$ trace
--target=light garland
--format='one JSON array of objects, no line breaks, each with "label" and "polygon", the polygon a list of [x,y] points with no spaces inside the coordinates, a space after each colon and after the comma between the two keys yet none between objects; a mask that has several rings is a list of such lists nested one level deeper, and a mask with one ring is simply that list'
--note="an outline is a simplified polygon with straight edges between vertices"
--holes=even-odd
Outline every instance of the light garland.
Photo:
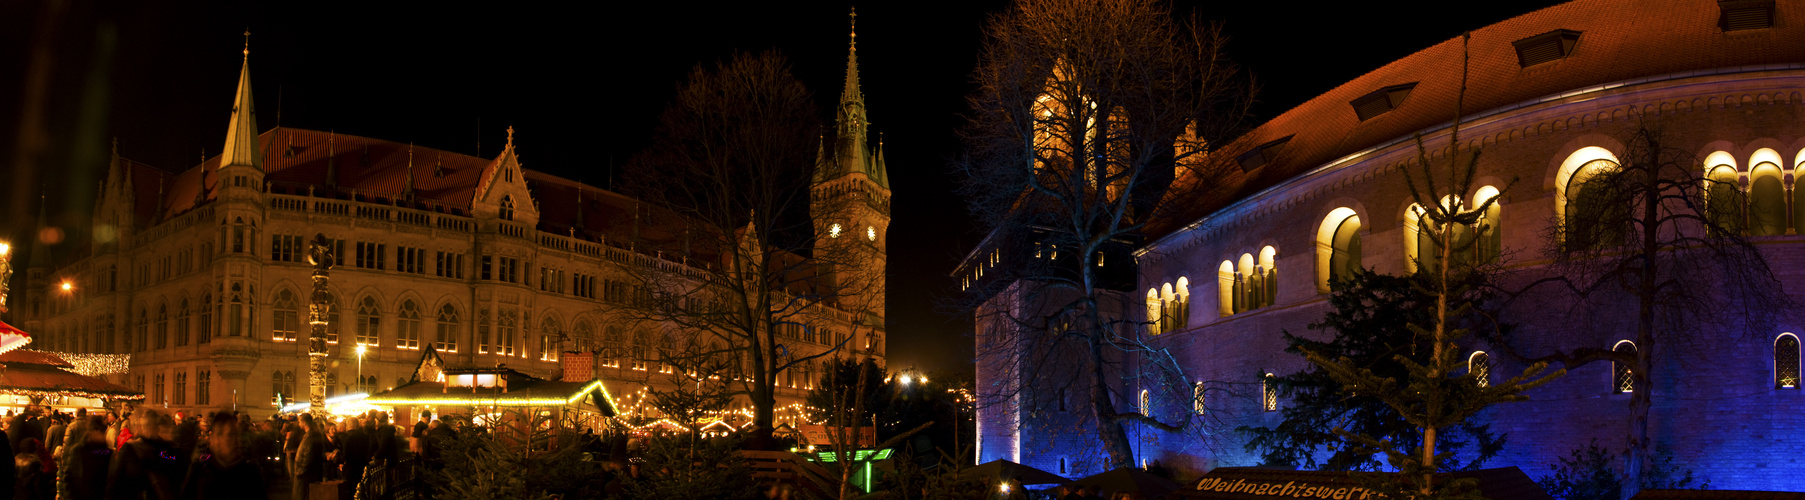
[{"label": "light garland", "polygon": [[58,357],[73,365],[72,371],[85,376],[95,377],[112,374],[123,374],[128,373],[130,364],[130,354],[102,354],[51,352],[45,352]]},{"label": "light garland", "polygon": [[67,390],[57,391],[47,391],[24,389],[0,389],[0,395],[15,395],[33,397],[71,396],[98,399],[137,400],[145,399],[144,394],[126,394],[92,393],[84,391]]}]

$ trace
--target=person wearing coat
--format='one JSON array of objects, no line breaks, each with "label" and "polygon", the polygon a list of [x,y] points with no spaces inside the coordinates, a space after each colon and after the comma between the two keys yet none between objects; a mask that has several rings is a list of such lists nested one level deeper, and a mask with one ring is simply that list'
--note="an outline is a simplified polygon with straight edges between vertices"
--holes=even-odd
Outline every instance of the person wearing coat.
[{"label": "person wearing coat", "polygon": [[174,430],[174,422],[165,414],[155,409],[139,411],[133,426],[140,430],[134,438],[124,444],[114,453],[108,470],[106,496],[110,500],[174,500],[180,489],[185,471],[184,459],[174,444],[165,438]]},{"label": "person wearing coat", "polygon": [[190,465],[180,493],[180,498],[201,500],[226,499],[268,500],[268,490],[259,466],[247,455],[242,430],[237,424],[237,417],[230,412],[222,411],[213,416],[206,443],[197,447],[194,461]]},{"label": "person wearing coat", "polygon": [[[69,459],[61,465],[67,472],[65,486],[70,500],[99,500],[104,498],[108,471],[113,450],[107,441],[107,428],[105,419],[97,416],[91,416],[88,422],[83,428],[86,432],[82,439],[68,453]],[[65,443],[66,450],[71,445]]]},{"label": "person wearing coat", "polygon": [[325,466],[325,455],[327,444],[317,422],[308,414],[303,414],[300,420],[304,432],[297,446],[294,464],[292,500],[308,500],[309,484],[319,482],[323,479]]}]

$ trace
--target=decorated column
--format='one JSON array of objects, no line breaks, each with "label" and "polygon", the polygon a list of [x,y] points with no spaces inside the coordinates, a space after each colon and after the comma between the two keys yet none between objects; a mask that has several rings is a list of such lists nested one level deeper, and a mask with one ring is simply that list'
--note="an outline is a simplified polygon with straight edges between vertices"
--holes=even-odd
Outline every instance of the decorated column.
[{"label": "decorated column", "polygon": [[310,302],[309,322],[311,326],[309,341],[310,412],[318,416],[324,416],[325,411],[326,371],[325,363],[327,354],[326,333],[332,298],[328,288],[329,270],[335,264],[335,257],[332,252],[332,241],[321,234],[316,234],[308,250],[308,260],[315,267],[312,273],[313,289]]}]

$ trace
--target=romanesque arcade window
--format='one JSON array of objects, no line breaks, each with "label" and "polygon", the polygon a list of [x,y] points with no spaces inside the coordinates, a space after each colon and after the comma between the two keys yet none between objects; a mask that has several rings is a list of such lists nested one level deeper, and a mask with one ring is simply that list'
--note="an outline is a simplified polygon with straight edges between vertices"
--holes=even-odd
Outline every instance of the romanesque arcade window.
[{"label": "romanesque arcade window", "polygon": [[1331,211],[1319,228],[1316,240],[1317,256],[1317,284],[1319,292],[1328,292],[1332,281],[1349,279],[1362,269],[1361,233],[1361,220],[1351,208],[1341,207]]},{"label": "romanesque arcade window", "polygon": [[1149,289],[1146,302],[1149,333],[1156,335],[1167,332],[1181,330],[1188,326],[1190,309],[1188,277],[1179,277],[1176,283],[1167,283],[1156,289]]},{"label": "romanesque arcade window", "polygon": [[296,341],[298,337],[299,321],[298,308],[293,293],[285,288],[278,293],[272,307],[272,341]]},{"label": "romanesque arcade window", "polygon": [[355,340],[358,345],[363,345],[375,347],[379,344],[380,309],[374,297],[366,296],[361,301],[356,312],[356,336]]},{"label": "romanesque arcade window", "polygon": [[1776,236],[1786,234],[1789,226],[1787,218],[1786,194],[1783,185],[1783,172],[1774,162],[1763,162],[1750,169],[1750,186],[1748,195],[1749,209],[1748,234],[1752,236]]},{"label": "romanesque arcade window", "polygon": [[[1631,366],[1626,364],[1613,362],[1612,366],[1613,372],[1611,393],[1629,393],[1634,391],[1633,380]],[[1634,343],[1626,339],[1617,343],[1613,348],[1614,352],[1633,356],[1636,352],[1636,347]]]},{"label": "romanesque arcade window", "polygon": [[420,329],[421,317],[415,302],[410,299],[403,302],[400,308],[397,321],[397,339],[396,346],[400,349],[418,350],[420,346]]},{"label": "romanesque arcade window", "polygon": [[1775,387],[1781,389],[1795,389],[1799,388],[1801,376],[1801,347],[1798,337],[1790,333],[1782,333],[1775,341],[1774,358]]},{"label": "romanesque arcade window", "polygon": [[[1468,215],[1483,207],[1483,212],[1470,224],[1457,224],[1452,230],[1449,254],[1457,268],[1488,263],[1498,259],[1502,248],[1500,190],[1490,185],[1477,189],[1471,202],[1445,197],[1442,201],[1444,207],[1453,207],[1462,215]],[[1406,212],[1404,227],[1407,267],[1411,272],[1438,269],[1442,253],[1437,231],[1441,227],[1422,206],[1413,203]]]},{"label": "romanesque arcade window", "polygon": [[457,352],[457,341],[459,322],[459,318],[456,308],[450,304],[446,304],[441,309],[436,318],[436,328],[435,349],[444,352]]},{"label": "romanesque arcade window", "polygon": [[1243,254],[1237,262],[1225,260],[1219,268],[1218,279],[1220,304],[1222,313],[1227,316],[1271,305],[1276,301],[1277,276],[1275,267],[1276,249],[1269,245],[1261,250],[1258,259],[1252,254]]},{"label": "romanesque arcade window", "polygon": [[1482,351],[1477,351],[1470,355],[1468,362],[1468,370],[1475,380],[1475,384],[1479,387],[1489,387],[1489,380],[1491,363],[1488,354]]},{"label": "romanesque arcade window", "polygon": [[1611,182],[1618,171],[1618,163],[1610,159],[1596,159],[1585,163],[1573,172],[1565,186],[1563,202],[1565,206],[1562,231],[1564,246],[1568,251],[1581,251],[1618,246],[1622,244],[1626,235],[1624,223],[1628,216],[1629,206],[1621,200]]},{"label": "romanesque arcade window", "polygon": [[1704,192],[1707,217],[1714,231],[1722,231],[1732,234],[1742,234],[1745,229],[1743,207],[1746,201],[1739,185],[1739,176],[1735,166],[1731,164],[1717,164],[1709,167],[1704,180]]}]

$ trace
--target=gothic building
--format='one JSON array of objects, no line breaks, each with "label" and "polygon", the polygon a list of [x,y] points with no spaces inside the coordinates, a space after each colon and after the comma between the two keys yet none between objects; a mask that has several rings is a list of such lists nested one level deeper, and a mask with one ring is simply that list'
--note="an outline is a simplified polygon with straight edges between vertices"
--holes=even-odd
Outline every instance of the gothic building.
[{"label": "gothic building", "polygon": [[[509,128],[507,145],[494,157],[481,157],[379,139],[292,128],[258,129],[246,49],[222,154],[175,173],[121,156],[115,142],[90,227],[67,231],[93,234],[83,248],[35,249],[30,262],[26,307],[14,308],[42,351],[130,354],[129,371],[108,378],[146,393],[148,404],[196,410],[231,406],[267,415],[280,399],[306,402],[308,391],[309,242],[317,233],[330,239],[338,262],[330,281],[334,304],[327,328],[329,395],[378,392],[407,383],[429,347],[451,367],[506,367],[541,378],[556,378],[563,352],[595,353],[595,372],[628,413],[639,410],[646,384],[663,384],[659,351],[682,329],[622,314],[651,293],[633,269],[717,266],[703,257],[667,251],[690,227],[665,210],[613,192],[525,167]],[[880,148],[869,145],[855,54],[850,55],[833,151],[823,151],[813,182],[813,207],[829,242],[860,241],[864,259],[839,271],[884,274],[890,193]],[[862,288],[856,309],[835,310],[826,303],[820,327],[779,332],[793,356],[820,353],[840,343],[843,355],[884,356],[884,287]],[[800,403],[826,358],[780,374],[777,421],[794,423],[801,415]]]},{"label": "gothic building", "polygon": [[[1222,154],[1238,163],[1218,179],[1179,179],[1170,198],[1185,214],[1154,222],[1134,254],[1136,284],[1114,294],[1142,325],[1135,334],[1185,368],[1187,391],[1163,391],[1131,373],[1135,359],[1124,359],[1121,378],[1107,381],[1117,409],[1168,417],[1207,416],[1211,441],[1126,423],[1137,464],[1158,461],[1193,474],[1217,467],[1263,465],[1237,426],[1276,426],[1287,403],[1267,380],[1309,367],[1303,357],[1285,352],[1283,333],[1322,337],[1307,326],[1325,317],[1330,279],[1361,267],[1392,275],[1412,272],[1425,254],[1421,215],[1407,187],[1404,168],[1416,160],[1418,136],[1443,165],[1457,101],[1462,99],[1461,145],[1481,150],[1476,181],[1462,204],[1496,201],[1479,219],[1490,231],[1463,249],[1512,271],[1536,272],[1549,265],[1550,236],[1598,215],[1581,211],[1596,173],[1614,169],[1633,154],[1624,138],[1633,129],[1658,129],[1669,146],[1697,159],[1698,174],[1744,194],[1744,205],[1711,204],[1713,215],[1744,229],[1789,295],[1805,297],[1805,191],[1793,187],[1805,162],[1805,62],[1805,8],[1771,1],[1586,0],[1531,12],[1418,51],[1341,85],[1255,128]],[[1605,350],[1656,349],[1651,388],[1628,385],[1626,368],[1607,362],[1589,363],[1528,394],[1530,401],[1497,406],[1478,417],[1510,440],[1490,466],[1515,466],[1534,476],[1593,440],[1616,451],[1625,448],[1632,392],[1651,391],[1650,437],[1715,488],[1801,490],[1805,464],[1792,452],[1805,446],[1805,395],[1800,392],[1799,334],[1805,333],[1805,315],[1784,313],[1775,329],[1750,338],[1732,321],[1703,325],[1683,347],[1633,345],[1635,309],[1600,307],[1581,322],[1555,313],[1547,309],[1506,311],[1526,352],[1592,347]],[[1033,388],[1029,381],[1011,378],[1028,359],[1018,356],[979,357],[979,388],[1026,387],[980,403],[980,461],[1005,458],[1073,477],[1099,472],[1102,451],[1085,399]],[[1525,366],[1477,342],[1464,355],[1481,375],[1495,381]],[[963,280],[983,280],[983,268],[1031,258],[980,247],[958,272]],[[1190,180],[1212,183],[1218,195],[1189,195],[1176,187]],[[984,307],[1008,308],[1015,294],[994,295]],[[978,325],[980,347],[990,328]]]}]

